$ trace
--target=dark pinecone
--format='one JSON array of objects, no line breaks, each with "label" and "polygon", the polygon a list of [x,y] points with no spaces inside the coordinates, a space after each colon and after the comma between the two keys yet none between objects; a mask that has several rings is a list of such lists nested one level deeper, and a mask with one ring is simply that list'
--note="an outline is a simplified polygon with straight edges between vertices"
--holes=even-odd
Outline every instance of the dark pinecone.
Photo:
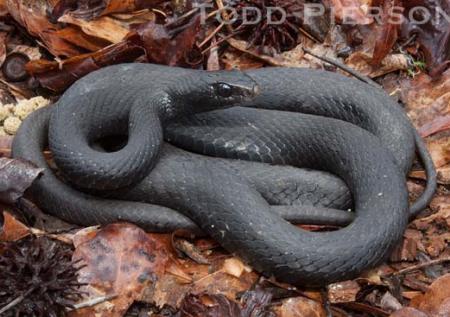
[{"label": "dark pinecone", "polygon": [[81,298],[82,294],[78,289],[80,285],[77,281],[77,274],[78,270],[71,261],[72,251],[70,247],[62,243],[43,237],[31,236],[16,242],[0,243],[0,310],[16,299],[24,296],[21,301],[6,311],[3,316],[12,316],[41,317],[64,316],[67,307],[72,307],[73,303]]}]

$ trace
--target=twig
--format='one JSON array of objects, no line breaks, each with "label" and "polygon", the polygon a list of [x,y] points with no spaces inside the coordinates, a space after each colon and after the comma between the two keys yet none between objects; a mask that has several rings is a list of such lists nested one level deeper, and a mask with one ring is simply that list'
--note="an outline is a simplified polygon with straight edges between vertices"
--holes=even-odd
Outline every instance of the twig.
[{"label": "twig", "polygon": [[34,288],[32,288],[12,301],[8,304],[2,308],[0,310],[0,315],[17,305],[22,302],[25,298],[27,296],[32,292],[34,291]]},{"label": "twig", "polygon": [[223,21],[218,27],[211,32],[211,33],[197,46],[202,47],[207,43],[222,29],[225,24]]},{"label": "twig", "polygon": [[335,66],[348,73],[358,79],[368,84],[377,88],[380,88],[380,85],[368,77],[361,74],[357,71],[338,61],[327,57],[325,56],[321,56],[314,53],[310,50],[306,48],[303,48],[303,51],[308,54],[321,60],[325,62]]},{"label": "twig", "polygon": [[175,25],[181,21],[182,21],[185,19],[186,19],[194,14],[201,9],[197,7],[192,9],[191,10],[184,14],[172,21],[166,24],[165,27],[170,27],[173,25]]},{"label": "twig", "polygon": [[2,308],[0,310],[0,315],[4,313],[5,312],[18,304],[23,301],[25,297],[24,295],[21,295],[15,299],[8,304]]},{"label": "twig", "polygon": [[235,32],[231,34],[230,34],[225,37],[223,37],[219,40],[210,46],[205,49],[201,52],[202,55],[205,54],[212,49],[227,41],[229,39],[235,36],[239,32]]},{"label": "twig", "polygon": [[445,257],[443,258],[438,259],[427,261],[429,262],[422,263],[408,267],[392,273],[387,274],[383,277],[402,275],[425,268],[431,266],[447,262],[450,262],[450,257]]},{"label": "twig", "polygon": [[[228,13],[227,11],[226,13],[225,7],[222,0],[216,0],[216,4],[218,8],[221,13],[222,18],[227,22],[228,22],[230,21],[230,17]],[[229,32],[232,33],[233,33],[233,29],[231,25],[228,23],[226,25],[226,26]]]},{"label": "twig", "polygon": [[77,304],[72,305],[72,308],[67,309],[67,311],[70,311],[77,310],[82,308],[91,307],[104,302],[115,298],[116,296],[117,298],[117,294],[109,294],[111,295],[106,295],[97,297]]},{"label": "twig", "polygon": [[311,40],[316,43],[320,42],[309,33],[304,29],[301,27],[299,27],[299,31],[304,35]]}]

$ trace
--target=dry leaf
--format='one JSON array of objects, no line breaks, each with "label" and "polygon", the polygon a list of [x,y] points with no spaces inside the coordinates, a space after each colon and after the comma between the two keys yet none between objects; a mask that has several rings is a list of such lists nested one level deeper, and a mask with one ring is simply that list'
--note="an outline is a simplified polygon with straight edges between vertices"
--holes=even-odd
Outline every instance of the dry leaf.
[{"label": "dry leaf", "polygon": [[344,281],[346,282],[335,283],[328,286],[328,298],[331,303],[340,303],[351,302],[356,301],[356,296],[361,289],[359,285],[356,281]]},{"label": "dry leaf", "polygon": [[404,308],[394,313],[389,317],[421,317],[425,316],[432,317],[430,316],[442,317],[450,315],[450,288],[447,286],[450,285],[450,274],[442,276],[433,282],[429,289],[425,294],[417,296],[411,300],[411,308]]},{"label": "dry leaf", "polygon": [[371,62],[371,66],[379,66],[381,63],[389,53],[395,44],[398,38],[398,33],[400,25],[398,22],[393,19],[395,14],[399,13],[395,11],[394,12],[393,8],[398,8],[400,4],[400,0],[385,0],[382,7],[381,22],[382,27],[377,30],[378,34],[377,38],[374,44],[374,49],[373,56]]},{"label": "dry leaf", "polygon": [[180,317],[202,316],[203,317],[237,317],[241,316],[241,310],[239,306],[236,302],[230,300],[225,296],[220,294],[214,295],[202,294],[198,295],[188,294],[183,300],[180,306],[180,311],[179,313]]},{"label": "dry leaf", "polygon": [[332,7],[333,7],[336,19],[341,22],[347,21],[348,22],[352,21],[356,24],[360,24],[362,25],[367,24],[371,24],[374,19],[368,16],[368,9],[372,2],[371,0],[331,0]]},{"label": "dry leaf", "polygon": [[284,301],[280,309],[279,317],[323,317],[327,316],[327,314],[321,303],[312,300],[304,297],[293,297],[295,298],[290,298]]},{"label": "dry leaf", "polygon": [[401,96],[409,116],[412,120],[416,127],[420,127],[442,116],[450,115],[450,70],[447,70],[439,80],[434,80],[429,76],[425,74],[421,74],[412,79],[407,78],[400,81]]},{"label": "dry leaf", "polygon": [[30,163],[18,159],[0,158],[0,201],[7,204],[14,204],[21,197],[22,197],[25,191],[33,182],[43,170],[42,168],[37,168]]},{"label": "dry leaf", "polygon": [[[446,0],[425,1],[421,0],[411,0],[402,2],[405,9],[404,14],[407,18],[411,11],[418,7],[425,9],[429,13],[432,18],[425,23],[414,23],[415,21],[402,24],[402,32],[403,38],[408,39],[414,34],[416,35],[416,41],[420,46],[425,56],[427,67],[430,71],[436,75],[440,75],[445,68],[441,67],[450,59],[450,50],[448,50],[450,43],[450,24],[448,19],[444,18],[443,14],[450,14],[450,3]],[[417,20],[421,21],[420,16]]]},{"label": "dry leaf", "polygon": [[30,229],[22,223],[14,218],[9,212],[3,211],[3,226],[0,231],[0,242],[4,242],[15,241],[22,239],[30,234]]},{"label": "dry leaf", "polygon": [[89,21],[84,20],[75,18],[70,15],[65,15],[58,19],[58,21],[75,25],[81,28],[82,31],[86,34],[115,44],[121,42],[126,36],[129,32],[129,28],[123,23],[115,19],[108,17],[102,17],[95,20]]},{"label": "dry leaf", "polygon": [[164,1],[165,0],[113,0],[95,1],[83,0],[79,1],[69,0],[61,0],[54,6],[51,16],[55,21],[65,13],[69,13],[75,17],[87,20],[91,20],[103,15],[121,12],[130,12],[146,8],[152,8]]},{"label": "dry leaf", "polygon": [[124,62],[129,62],[133,61],[144,53],[141,48],[131,41],[126,41],[112,45],[91,54],[82,55],[71,58],[61,63],[43,60],[33,61],[27,64],[27,69],[39,82],[42,86],[56,92],[62,92],[77,80],[91,72],[103,67],[113,64]]},{"label": "dry leaf", "polygon": [[50,4],[44,0],[29,1],[25,0],[6,0],[6,6],[8,11],[15,20],[27,29],[30,34],[39,38],[54,56],[65,57],[72,57],[84,53],[76,46],[71,44],[60,37],[58,35],[59,26],[53,24],[49,22],[46,15],[46,11],[50,8]]},{"label": "dry leaf", "polygon": [[90,284],[85,288],[93,298],[102,295],[118,295],[113,299],[100,305],[101,310],[97,307],[85,308],[72,312],[70,316],[93,316],[97,317],[99,313],[104,316],[122,316],[131,304],[136,300],[140,300],[146,288],[153,284],[163,275],[168,258],[167,251],[159,241],[153,239],[142,230],[134,225],[122,223],[109,225],[97,232],[96,236],[92,239],[78,245],[73,255],[73,261],[79,261],[86,266],[79,271],[79,282]]},{"label": "dry leaf", "polygon": [[408,61],[403,54],[394,54],[388,55],[381,61],[381,65],[379,67],[375,67],[371,66],[373,58],[371,54],[361,51],[359,51],[352,54],[346,61],[347,66],[348,66],[364,75],[372,78],[379,77],[392,72],[408,69]]},{"label": "dry leaf", "polygon": [[[200,16],[196,16],[191,19],[191,21],[182,27],[182,31],[177,30],[176,32],[170,28],[152,21],[137,27],[136,31],[136,35],[139,39],[143,48],[145,49],[148,61],[171,66],[197,64],[203,60],[190,61],[190,56],[193,52],[195,43],[201,27],[201,21]],[[129,35],[133,38],[135,36]]]},{"label": "dry leaf", "polygon": [[430,317],[430,316],[416,309],[409,307],[407,307],[397,311],[390,315],[390,317]]}]

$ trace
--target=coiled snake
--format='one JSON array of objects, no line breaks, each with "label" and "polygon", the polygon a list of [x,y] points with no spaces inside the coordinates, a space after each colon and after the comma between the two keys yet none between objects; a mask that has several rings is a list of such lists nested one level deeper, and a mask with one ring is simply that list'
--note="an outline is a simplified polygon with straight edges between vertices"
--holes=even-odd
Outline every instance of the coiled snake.
[{"label": "coiled snake", "polygon": [[[352,278],[385,259],[402,235],[409,218],[426,206],[435,189],[435,170],[423,143],[399,106],[382,91],[361,82],[328,72],[305,69],[267,68],[258,70],[206,72],[146,64],[122,64],[101,69],[76,82],[54,106],[37,111],[26,119],[14,140],[13,156],[27,159],[46,169],[43,176],[33,184],[31,191],[39,205],[48,212],[73,223],[88,225],[122,220],[131,221],[148,229],[161,231],[197,225],[229,251],[238,255],[259,271],[295,285],[322,286],[335,281]],[[411,166],[416,147],[426,167],[429,182],[423,195],[410,210],[404,175]],[[295,218],[293,210],[298,209],[304,214],[299,218],[326,222],[327,214],[338,224],[347,223],[350,213],[333,210],[351,208],[355,210],[354,220],[342,229],[328,232],[310,232],[294,227],[280,217]],[[48,167],[42,152],[48,141],[60,171],[70,186],[61,181]],[[106,146],[113,136],[117,149]],[[301,170],[293,167],[308,168],[321,171]],[[126,140],[119,146],[119,139]]]}]

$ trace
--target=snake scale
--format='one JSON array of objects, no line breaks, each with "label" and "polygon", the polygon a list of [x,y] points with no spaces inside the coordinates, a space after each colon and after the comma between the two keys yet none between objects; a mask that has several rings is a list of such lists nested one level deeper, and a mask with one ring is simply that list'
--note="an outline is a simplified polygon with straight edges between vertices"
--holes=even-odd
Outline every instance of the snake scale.
[{"label": "snake scale", "polygon": [[[435,189],[436,172],[422,141],[401,108],[382,91],[359,81],[329,72],[305,69],[265,68],[259,70],[206,72],[147,64],[124,64],[107,67],[90,74],[71,86],[55,105],[36,111],[25,120],[13,142],[13,155],[30,161],[47,169],[29,190],[43,210],[73,223],[88,225],[123,220],[135,223],[149,230],[162,231],[198,227],[219,242],[225,249],[239,256],[262,273],[296,285],[322,286],[332,282],[357,277],[363,270],[382,262],[401,237],[409,219],[427,205]],[[414,158],[416,148],[425,166],[428,178],[426,192],[409,208],[405,178]],[[327,223],[331,217],[333,223],[346,226],[337,231],[309,232],[292,225],[283,219]],[[62,177],[57,177],[49,167],[42,153],[48,143]],[[336,210],[352,208],[354,213]]]}]

